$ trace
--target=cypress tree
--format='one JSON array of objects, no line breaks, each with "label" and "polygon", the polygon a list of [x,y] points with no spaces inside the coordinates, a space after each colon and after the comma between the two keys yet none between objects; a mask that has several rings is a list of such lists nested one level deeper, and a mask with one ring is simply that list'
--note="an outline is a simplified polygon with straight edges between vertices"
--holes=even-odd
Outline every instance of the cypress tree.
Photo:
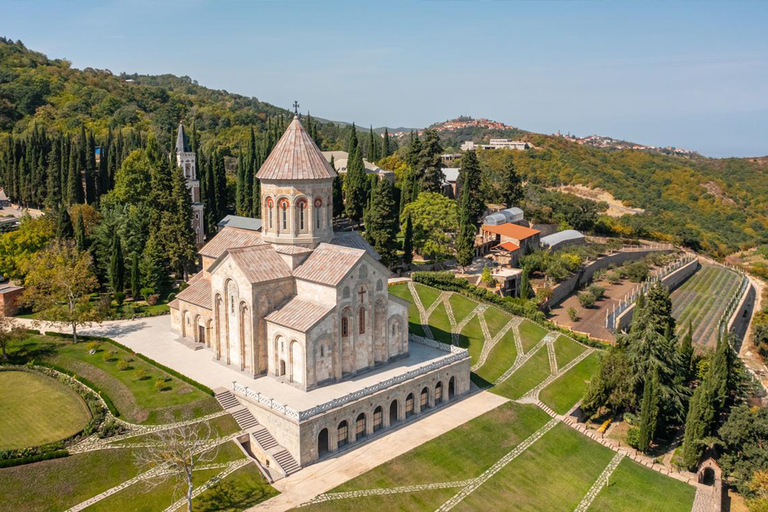
[{"label": "cypress tree", "polygon": [[[343,178],[338,172],[333,181],[332,190],[333,213],[334,218],[338,218],[342,216],[344,212]],[[336,171],[334,158],[332,155],[330,163],[331,167]]]},{"label": "cypress tree", "polygon": [[256,175],[260,166],[260,157],[258,149],[254,147],[255,152],[254,157],[251,163],[251,200],[251,217],[260,218],[261,210],[260,183]]},{"label": "cypress tree", "polygon": [[122,249],[119,236],[116,232],[114,236],[110,261],[109,274],[110,286],[114,294],[123,292],[124,286],[124,276],[125,270]]},{"label": "cypress tree", "polygon": [[403,262],[408,266],[412,263],[413,257],[413,230],[412,219],[410,213],[406,217],[404,232],[403,251],[404,251]]},{"label": "cypress tree", "polygon": [[56,231],[56,237],[61,240],[70,239],[74,238],[74,231],[71,218],[66,208],[58,208]]},{"label": "cypress tree", "polygon": [[350,136],[348,163],[346,176],[344,184],[345,186],[345,208],[347,216],[352,220],[356,222],[360,222],[367,199],[367,178],[361,150],[357,141],[356,131],[353,123],[353,129]]},{"label": "cypress tree", "polygon": [[165,248],[166,254],[165,258],[178,277],[184,276],[186,279],[186,273],[193,265],[196,257],[195,234],[190,221],[192,217],[192,201],[181,169],[171,164],[172,186],[172,209],[167,215],[163,232],[165,236]]},{"label": "cypress tree", "polygon": [[131,268],[130,272],[131,284],[131,294],[135,301],[139,297],[141,288],[139,264],[140,260],[138,250],[132,254],[131,261]]},{"label": "cypress tree", "polygon": [[79,209],[75,224],[74,233],[77,248],[82,251],[87,250],[88,246],[85,229],[83,216],[82,213],[82,209]]},{"label": "cypress tree", "polygon": [[427,129],[424,134],[424,139],[419,157],[419,168],[421,172],[420,181],[420,190],[428,192],[441,192],[443,182],[445,178],[442,169],[442,159],[441,157],[443,150],[440,144],[439,137],[435,130]]},{"label": "cypress tree", "polygon": [[389,136],[387,128],[385,126],[385,128],[382,147],[382,158],[385,158],[391,155]]},{"label": "cypress tree", "polygon": [[460,195],[461,201],[465,205],[460,207],[466,208],[470,220],[474,227],[477,227],[480,218],[485,210],[485,205],[482,199],[480,190],[481,186],[481,172],[479,163],[475,150],[465,152],[460,162]]},{"label": "cypress tree", "polygon": [[47,189],[48,193],[46,203],[49,208],[59,207],[62,203],[61,192],[61,165],[60,142],[55,140],[49,153],[48,152]]},{"label": "cypress tree", "polygon": [[95,153],[96,143],[92,132],[88,132],[87,142],[85,147],[86,151],[86,177],[88,181],[86,185],[89,190],[88,197],[88,203],[90,204],[98,201],[99,197],[99,188],[100,178],[96,164]]},{"label": "cypress tree", "polygon": [[703,446],[701,442],[709,433],[715,417],[715,411],[713,405],[713,399],[708,379],[706,379],[697,387],[691,399],[685,425],[683,444],[683,465],[687,468],[692,470],[697,466],[703,453]]},{"label": "cypress tree", "polygon": [[381,262],[388,267],[396,263],[396,252],[397,246],[396,239],[399,228],[397,217],[395,213],[396,205],[394,195],[394,187],[385,179],[378,179],[372,194],[371,203],[367,213],[365,225],[365,237],[381,257]]},{"label": "cypress tree", "polygon": [[689,320],[686,334],[682,339],[679,346],[680,361],[682,370],[687,381],[693,378],[693,360],[694,350],[692,342],[692,337],[693,329],[691,320]]},{"label": "cypress tree", "polygon": [[378,158],[378,151],[376,137],[374,133],[371,125],[370,124],[369,133],[369,138],[368,161],[375,162]]},{"label": "cypress tree", "polygon": [[83,203],[83,191],[82,180],[78,164],[78,153],[74,147],[71,147],[69,153],[68,179],[67,182],[67,205],[78,204]]},{"label": "cypress tree", "polygon": [[524,267],[521,276],[520,287],[520,291],[519,296],[524,299],[528,299],[530,297],[531,293],[529,279],[529,268]]},{"label": "cypress tree", "polygon": [[521,180],[515,169],[514,157],[508,156],[505,162],[502,172],[502,187],[501,192],[502,200],[508,208],[519,204],[524,197],[524,193]]},{"label": "cypress tree", "polygon": [[163,260],[163,248],[155,233],[151,233],[143,252],[140,264],[141,276],[141,281],[155,293],[159,293],[163,290],[168,279],[168,275]]},{"label": "cypress tree", "polygon": [[651,378],[646,378],[645,383],[642,400],[638,446],[638,449],[647,453],[655,436],[659,409],[658,373],[655,371]]},{"label": "cypress tree", "polygon": [[236,187],[235,208],[236,214],[242,216],[246,215],[245,210],[245,200],[246,194],[245,177],[246,175],[245,164],[242,153],[241,151],[238,156],[236,180]]}]

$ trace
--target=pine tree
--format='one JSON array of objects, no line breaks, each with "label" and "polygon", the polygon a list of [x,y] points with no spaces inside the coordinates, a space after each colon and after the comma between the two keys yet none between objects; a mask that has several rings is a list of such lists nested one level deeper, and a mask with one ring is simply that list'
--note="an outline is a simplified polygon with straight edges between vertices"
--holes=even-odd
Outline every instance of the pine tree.
[{"label": "pine tree", "polygon": [[421,170],[420,185],[420,191],[441,193],[443,183],[445,179],[442,169],[442,157],[443,150],[440,144],[439,137],[435,130],[427,129],[424,133],[424,139],[419,157],[419,169]]},{"label": "pine tree", "polygon": [[390,143],[388,131],[386,127],[385,128],[382,147],[382,158],[386,158],[386,157],[390,156],[391,152],[390,147]]},{"label": "pine tree", "polygon": [[238,156],[236,180],[236,194],[235,201],[236,199],[235,210],[237,215],[243,216],[247,215],[245,211],[246,190],[245,179],[246,173],[245,162],[241,151]]},{"label": "pine tree", "polygon": [[[344,199],[343,190],[344,186],[343,183],[344,179],[337,171],[337,174],[333,181],[332,188],[333,216],[334,218],[338,218],[342,216],[344,212]],[[330,165],[336,171],[334,158],[332,155]]]},{"label": "pine tree", "polygon": [[139,297],[140,293],[141,286],[140,275],[140,266],[139,268],[140,259],[139,252],[133,252],[131,259],[131,268],[130,272],[131,284],[131,295],[135,300]]},{"label": "pine tree", "polygon": [[655,436],[659,409],[658,373],[655,372],[651,378],[646,378],[645,383],[642,400],[639,432],[638,449],[647,453]]},{"label": "pine tree", "polygon": [[689,320],[686,334],[682,339],[679,346],[678,351],[680,355],[680,361],[682,370],[686,381],[690,380],[693,376],[693,360],[694,350],[692,340],[693,329],[691,320]]},{"label": "pine tree", "polygon": [[72,239],[74,236],[74,231],[70,216],[66,208],[59,208],[57,213],[56,230],[56,236],[59,240]]},{"label": "pine tree", "polygon": [[69,151],[69,161],[67,187],[67,205],[78,204],[83,203],[83,191],[82,180],[79,167],[78,166],[78,153],[73,143]]},{"label": "pine tree", "polygon": [[501,192],[502,200],[508,208],[519,204],[524,197],[524,193],[521,180],[515,169],[514,157],[510,156],[506,160],[502,172],[502,187]]},{"label": "pine tree", "polygon": [[121,243],[119,235],[115,232],[114,236],[109,271],[110,286],[113,293],[122,293],[124,288],[124,277],[125,269]]},{"label": "pine tree", "polygon": [[690,401],[688,413],[686,418],[683,442],[683,465],[687,468],[692,470],[697,466],[703,453],[702,440],[709,435],[715,416],[715,411],[713,405],[713,399],[708,379],[706,379],[697,387]]},{"label": "pine tree", "polygon": [[74,235],[77,249],[81,251],[87,250],[88,246],[83,217],[81,208],[77,216],[74,229]]},{"label": "pine tree", "polygon": [[466,152],[461,159],[460,164],[460,194],[461,202],[465,204],[462,207],[467,209],[469,217],[473,226],[477,227],[479,221],[485,210],[485,205],[482,199],[480,190],[481,186],[481,174],[480,165],[475,151],[471,150]]},{"label": "pine tree", "polygon": [[410,213],[406,217],[404,232],[403,250],[404,252],[403,261],[408,267],[412,263],[413,257],[413,230],[412,219]]},{"label": "pine tree", "polygon": [[361,150],[357,141],[356,132],[353,130],[350,141],[350,146],[351,150],[349,153],[347,171],[345,179],[345,210],[347,215],[352,221],[359,222],[362,218],[363,211],[367,201],[367,178]]},{"label": "pine tree", "polygon": [[372,194],[370,207],[367,212],[365,224],[365,237],[381,257],[381,262],[388,267],[396,262],[396,254],[397,244],[396,239],[399,229],[399,225],[396,214],[396,205],[394,195],[394,187],[385,179],[378,179]]}]

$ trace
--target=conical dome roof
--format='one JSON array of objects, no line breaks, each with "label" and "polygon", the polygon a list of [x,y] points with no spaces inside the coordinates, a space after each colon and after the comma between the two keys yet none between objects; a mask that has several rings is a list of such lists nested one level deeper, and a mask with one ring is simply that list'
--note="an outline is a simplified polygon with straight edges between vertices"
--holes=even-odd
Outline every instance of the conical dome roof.
[{"label": "conical dome roof", "polygon": [[287,129],[257,173],[256,178],[264,180],[306,180],[335,178],[337,174],[326,160],[320,150],[303,127],[298,118],[294,117]]}]

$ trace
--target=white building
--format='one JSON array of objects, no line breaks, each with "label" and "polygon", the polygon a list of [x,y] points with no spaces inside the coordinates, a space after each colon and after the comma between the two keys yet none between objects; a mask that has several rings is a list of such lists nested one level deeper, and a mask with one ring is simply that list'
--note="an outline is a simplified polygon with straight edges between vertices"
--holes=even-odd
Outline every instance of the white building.
[{"label": "white building", "polygon": [[176,154],[177,164],[182,170],[192,198],[192,226],[195,232],[195,240],[198,248],[205,242],[204,223],[204,207],[200,195],[200,183],[196,175],[196,155],[191,148],[182,122],[180,124],[178,130],[176,145]]},{"label": "white building", "polygon": [[[321,153],[329,164],[332,159],[334,168],[338,173],[343,175],[347,173],[348,159],[349,157],[347,151],[325,151]],[[393,185],[395,180],[394,172],[382,169],[375,164],[364,159],[363,162],[366,170],[366,174],[377,174],[381,179],[386,179]]]},{"label": "white building", "polygon": [[251,223],[232,218],[200,251],[204,267],[171,304],[171,327],[185,339],[211,350],[213,359],[242,373],[244,379],[233,384],[234,392],[259,422],[250,446],[265,465],[281,468],[284,474],[415,415],[469,391],[469,358],[465,350],[432,342],[409,343],[408,302],[388,293],[389,269],[380,263],[378,255],[357,232],[334,232],[332,221],[332,183],[336,173],[295,117],[257,174],[261,183],[262,223]]},{"label": "white building", "polygon": [[477,144],[471,141],[466,141],[460,145],[460,149],[463,151],[478,149],[496,149],[519,150],[523,150],[530,149],[530,144],[524,141],[515,141],[508,139],[490,139],[489,144]]}]

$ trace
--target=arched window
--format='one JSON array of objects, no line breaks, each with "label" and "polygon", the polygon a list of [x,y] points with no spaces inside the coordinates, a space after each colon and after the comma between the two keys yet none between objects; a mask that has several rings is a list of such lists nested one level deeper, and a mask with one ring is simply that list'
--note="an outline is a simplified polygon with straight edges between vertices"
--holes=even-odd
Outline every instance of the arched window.
[{"label": "arched window", "polygon": [[349,298],[350,296],[350,291],[349,287],[345,287],[343,290],[343,298]]},{"label": "arched window", "polygon": [[342,337],[347,337],[349,333],[348,332],[348,318],[345,316],[343,316],[341,321],[341,325]]},{"label": "arched window", "polygon": [[374,432],[380,430],[383,426],[383,410],[381,406],[379,406],[374,410],[373,417],[373,428]]},{"label": "arched window", "polygon": [[378,292],[382,291],[383,287],[383,283],[381,279],[380,278],[377,282],[376,287],[376,291]]},{"label": "arched window", "polygon": [[230,299],[231,313],[234,314],[234,300],[232,295],[230,295]]},{"label": "arched window", "polygon": [[266,203],[266,208],[268,212],[268,225],[270,230],[273,229],[273,208],[274,204],[271,198],[267,198]]},{"label": "arched window", "polygon": [[306,201],[301,200],[298,205],[299,209],[299,227],[300,231],[304,231],[305,229],[306,203]]},{"label": "arched window", "polygon": [[321,217],[321,213],[322,201],[319,197],[314,200],[314,209],[315,225],[316,229],[320,229]]},{"label": "arched window", "polygon": [[405,404],[405,417],[407,418],[413,415],[414,413],[414,397],[412,393],[407,396]]},{"label": "arched window", "polygon": [[337,440],[338,438],[337,446],[340,448],[344,446],[348,443],[348,425],[346,419],[338,425],[337,430]]},{"label": "arched window", "polygon": [[288,205],[287,201],[282,201],[280,205],[282,213],[282,228],[283,230],[287,230],[287,205]]},{"label": "arched window", "polygon": [[367,266],[363,265],[362,265],[359,270],[359,277],[362,278],[366,278],[368,273],[368,271]]},{"label": "arched window", "polygon": [[356,430],[355,439],[357,440],[361,438],[366,436],[366,417],[364,413],[360,413],[356,420]]},{"label": "arched window", "polygon": [[359,331],[360,335],[365,333],[365,324],[366,318],[365,309],[364,307],[360,307],[359,312]]},{"label": "arched window", "polygon": [[428,399],[429,390],[425,387],[421,392],[420,397],[420,410],[425,410],[429,408]]}]

